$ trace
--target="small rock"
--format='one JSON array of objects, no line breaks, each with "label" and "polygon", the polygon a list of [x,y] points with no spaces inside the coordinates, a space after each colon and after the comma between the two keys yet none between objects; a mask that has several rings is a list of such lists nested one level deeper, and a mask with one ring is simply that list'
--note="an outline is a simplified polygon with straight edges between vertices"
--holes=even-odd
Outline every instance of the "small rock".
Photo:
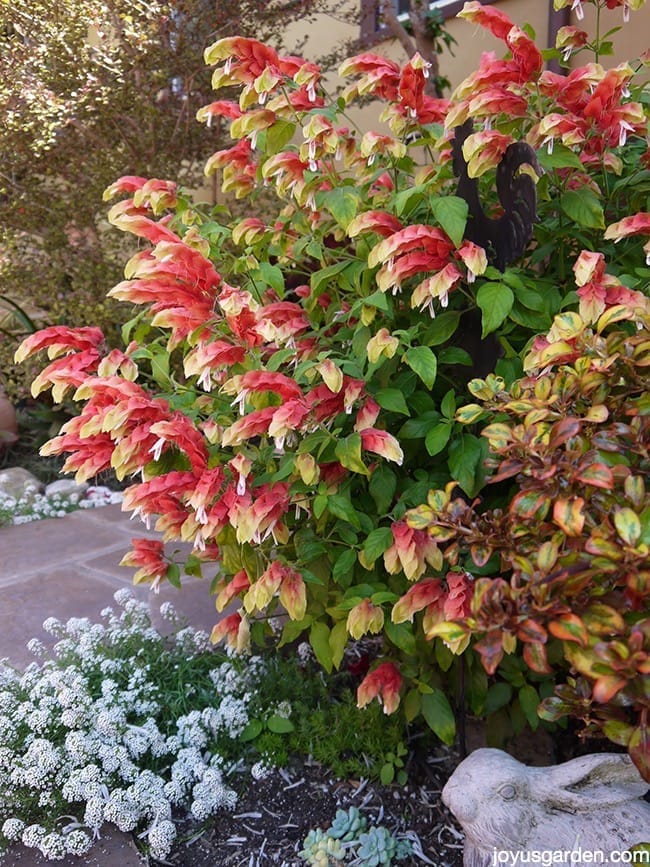
[{"label": "small rock", "polygon": [[47,485],[45,489],[45,495],[49,497],[56,494],[69,496],[75,494],[82,498],[88,488],[88,483],[78,483],[73,479],[59,479]]},{"label": "small rock", "polygon": [[36,494],[42,492],[43,486],[39,479],[23,468],[19,467],[14,467],[0,471],[0,493],[17,500],[22,498],[33,499]]}]

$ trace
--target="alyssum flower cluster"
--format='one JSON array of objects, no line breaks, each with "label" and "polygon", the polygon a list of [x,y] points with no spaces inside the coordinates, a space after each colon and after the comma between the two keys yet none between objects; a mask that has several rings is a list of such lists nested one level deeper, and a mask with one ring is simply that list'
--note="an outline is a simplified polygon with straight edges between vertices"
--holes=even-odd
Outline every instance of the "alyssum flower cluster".
[{"label": "alyssum flower cluster", "polygon": [[51,617],[43,626],[57,641],[51,653],[35,638],[27,646],[43,660],[30,664],[22,675],[3,664],[0,668],[0,847],[18,840],[52,860],[86,853],[107,822],[126,832],[137,831],[154,858],[166,858],[176,836],[173,814],[188,811],[198,822],[235,806],[237,795],[227,782],[233,773],[248,770],[241,760],[242,746],[237,741],[253,713],[257,718],[279,713],[290,714],[290,707],[259,708],[256,688],[267,664],[258,657],[238,659],[209,651],[208,634],[180,627],[174,608],[167,603],[161,607],[161,615],[176,626],[173,636],[164,640],[151,624],[146,603],[138,602],[126,588],[114,594],[121,611],[106,608],[102,613],[104,624],[74,617],[65,624]]},{"label": "alyssum flower cluster", "polygon": [[0,491],[0,526],[21,524],[48,518],[61,517],[79,509],[88,509],[120,502],[122,498],[121,492],[111,490],[103,486],[91,486],[83,493],[77,491],[54,493],[40,493],[34,485],[27,485],[21,497],[16,497]]}]

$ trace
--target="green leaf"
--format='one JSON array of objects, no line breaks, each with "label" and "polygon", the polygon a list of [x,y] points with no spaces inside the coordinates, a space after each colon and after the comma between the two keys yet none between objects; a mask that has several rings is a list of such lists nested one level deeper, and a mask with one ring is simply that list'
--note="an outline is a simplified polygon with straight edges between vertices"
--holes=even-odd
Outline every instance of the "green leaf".
[{"label": "green leaf", "polygon": [[333,663],[332,654],[329,642],[330,631],[326,624],[319,622],[315,622],[310,629],[309,641],[311,646],[318,661],[328,674],[332,671]]},{"label": "green leaf", "polygon": [[546,309],[546,302],[542,292],[530,288],[523,285],[513,287],[517,300],[527,309],[543,313]]},{"label": "green leaf", "polygon": [[369,486],[370,495],[374,500],[378,515],[382,515],[388,512],[392,504],[396,489],[397,483],[397,479],[395,474],[386,464],[380,464],[374,471],[370,479]]},{"label": "green leaf", "polygon": [[[434,424],[439,421],[440,415],[436,410],[431,410],[423,413],[416,418],[408,419],[400,429],[398,435],[398,439],[417,439],[424,438],[431,429]],[[414,401],[408,401],[411,405]]]},{"label": "green leaf", "polygon": [[387,295],[379,290],[370,295],[359,300],[358,305],[371,306],[381,311],[388,312],[389,308],[389,301]]},{"label": "green leaf", "polygon": [[410,412],[406,403],[403,392],[398,389],[394,388],[387,388],[379,390],[375,395],[375,398],[380,406],[386,410],[410,416]]},{"label": "green leaf", "polygon": [[376,559],[384,553],[393,543],[393,535],[391,529],[387,527],[382,527],[374,530],[369,534],[364,543],[363,549],[366,560],[370,563],[374,563]]},{"label": "green leaf", "polygon": [[308,563],[327,553],[327,548],[323,541],[319,538],[310,530],[305,528],[300,530],[294,534],[294,542],[297,558],[304,563]]},{"label": "green leaf", "polygon": [[324,290],[329,282],[347,267],[348,263],[346,259],[335,263],[311,274],[310,284],[314,294],[318,295]]},{"label": "green leaf", "polygon": [[472,359],[467,351],[459,347],[446,347],[439,352],[438,357],[440,364],[451,365],[461,365],[471,367],[473,363]]},{"label": "green leaf", "polygon": [[390,785],[393,781],[395,774],[395,766],[390,762],[386,762],[382,767],[380,771],[380,780],[383,785]]},{"label": "green leaf", "polygon": [[375,605],[383,605],[388,602],[393,605],[400,599],[399,595],[387,590],[372,593],[371,602]]},{"label": "green leaf", "polygon": [[594,229],[604,229],[605,225],[603,208],[599,199],[593,191],[587,187],[582,187],[577,190],[569,190],[562,195],[560,204],[563,211],[568,217],[582,227]]},{"label": "green leaf", "polygon": [[429,203],[431,211],[435,219],[445,231],[456,247],[459,247],[462,243],[468,216],[468,205],[465,200],[457,196],[444,196],[439,198],[432,198]]},{"label": "green leaf", "polygon": [[449,670],[455,658],[455,656],[448,648],[442,640],[435,640],[434,645],[434,653],[437,664],[441,671],[445,672]]},{"label": "green leaf", "polygon": [[433,456],[441,452],[447,444],[450,438],[452,430],[452,425],[448,422],[440,422],[433,427],[428,433],[425,439],[425,446],[429,455]]},{"label": "green leaf", "polygon": [[426,329],[421,342],[431,347],[445,343],[456,331],[460,318],[460,313],[453,311],[444,311],[436,316],[435,321]]},{"label": "green leaf", "polygon": [[370,329],[366,326],[363,326],[355,331],[352,341],[352,354],[364,364],[367,357],[367,345],[371,335]]},{"label": "green leaf", "polygon": [[335,668],[338,668],[343,658],[346,644],[348,639],[347,624],[346,620],[341,620],[332,627],[329,638],[329,643],[332,656],[332,661]]},{"label": "green leaf", "polygon": [[286,349],[282,349],[277,351],[270,357],[266,366],[268,371],[276,372],[279,371],[286,362],[295,357],[295,350],[291,347]]},{"label": "green leaf", "polygon": [[202,578],[202,562],[194,555],[190,553],[183,567],[184,574]]},{"label": "green leaf", "polygon": [[132,333],[137,326],[141,325],[145,315],[145,311],[143,310],[126,322],[121,329],[121,336],[122,342],[126,347],[131,341],[131,337]]},{"label": "green leaf", "polygon": [[467,690],[471,709],[473,714],[477,716],[483,716],[485,703],[488,690],[488,677],[482,665],[475,665],[469,673],[468,688]]},{"label": "green leaf", "polygon": [[423,200],[427,188],[423,185],[417,185],[403,190],[394,197],[394,204],[395,214],[400,217],[409,212]]},{"label": "green leaf", "polygon": [[299,637],[310,624],[312,621],[312,617],[308,617],[301,621],[296,621],[288,620],[285,622],[280,640],[277,646],[280,647],[292,642]]},{"label": "green leaf", "polygon": [[284,275],[281,268],[268,262],[261,262],[257,270],[251,274],[252,278],[261,280],[265,285],[270,287],[275,290],[280,297],[284,297],[285,289]]},{"label": "green leaf", "polygon": [[253,719],[252,718],[237,738],[243,742],[248,742],[257,738],[262,731],[264,727],[263,723],[257,719]]},{"label": "green leaf", "polygon": [[366,475],[368,474],[368,469],[361,457],[361,435],[358,433],[354,433],[343,439],[338,442],[335,449],[335,455],[342,466],[354,472]]},{"label": "green leaf", "polygon": [[355,550],[351,549],[346,549],[338,557],[332,571],[332,579],[337,583],[347,588],[351,584],[352,572],[357,560],[357,554]]},{"label": "green leaf", "polygon": [[359,194],[352,186],[340,186],[328,191],[322,194],[322,200],[323,204],[329,211],[340,226],[345,230],[357,214],[359,206]]},{"label": "green leaf", "polygon": [[161,347],[154,344],[151,348],[151,369],[153,377],[157,384],[163,389],[172,388],[173,384],[169,374],[170,370],[170,357],[168,352]]},{"label": "green leaf", "polygon": [[293,732],[295,728],[294,724],[287,718],[274,714],[265,722],[269,730],[270,731],[277,734],[283,734]]},{"label": "green leaf", "polygon": [[561,143],[555,142],[551,154],[545,147],[540,149],[537,153],[538,160],[543,169],[549,170],[556,168],[574,168],[584,170],[584,166],[581,161],[578,155]]},{"label": "green leaf", "polygon": [[421,696],[417,689],[411,689],[407,694],[403,702],[403,706],[404,712],[407,722],[412,722],[421,711]]},{"label": "green leaf", "polygon": [[456,729],[454,715],[448,700],[444,693],[439,689],[434,687],[432,692],[422,696],[422,713],[427,724],[445,745],[452,745],[455,739]]},{"label": "green leaf", "polygon": [[417,651],[415,638],[413,634],[411,624],[407,623],[394,624],[390,619],[386,619],[384,625],[384,631],[388,639],[397,647],[408,655],[415,656]]},{"label": "green leaf", "polygon": [[537,311],[532,311],[516,301],[510,313],[510,320],[525,328],[535,332],[542,332],[547,331],[551,323],[551,319],[548,314]]},{"label": "green leaf", "polygon": [[509,703],[512,697],[512,688],[509,683],[499,682],[494,684],[489,688],[485,703],[485,714],[489,715],[495,712]]},{"label": "green leaf", "polygon": [[456,408],[456,397],[454,389],[450,389],[445,395],[441,403],[441,411],[443,416],[450,421],[454,419]]},{"label": "green leaf", "polygon": [[180,570],[180,566],[176,563],[172,563],[167,567],[166,578],[171,585],[180,590],[181,589]]},{"label": "green leaf", "polygon": [[514,302],[514,295],[509,286],[499,282],[486,282],[479,288],[476,299],[478,305],[482,312],[482,334],[483,338],[497,329],[507,317],[511,310]]},{"label": "green leaf", "polygon": [[358,535],[348,522],[341,521],[337,521],[334,527],[334,532],[339,539],[350,546],[356,546],[358,542]]},{"label": "green leaf", "polygon": [[357,528],[360,528],[360,522],[356,511],[349,500],[342,495],[334,494],[327,497],[327,508],[333,516],[348,522]]},{"label": "green leaf", "polygon": [[483,438],[479,438],[469,434],[465,434],[453,441],[449,449],[448,465],[452,478],[456,480],[465,494],[470,497],[474,497],[482,487],[485,477],[484,461],[488,450],[488,442]]},{"label": "green leaf", "polygon": [[540,698],[535,688],[531,685],[527,684],[520,688],[518,695],[520,705],[532,730],[535,731],[539,725],[540,719],[537,713],[537,709],[540,702]]},{"label": "green leaf", "polygon": [[275,123],[266,130],[266,151],[268,155],[278,154],[292,138],[296,129],[296,125],[283,119],[277,119]]},{"label": "green leaf", "polygon": [[429,390],[431,389],[436,379],[437,371],[437,360],[435,355],[428,346],[418,346],[410,349],[404,354],[403,359],[408,365],[418,376]]}]

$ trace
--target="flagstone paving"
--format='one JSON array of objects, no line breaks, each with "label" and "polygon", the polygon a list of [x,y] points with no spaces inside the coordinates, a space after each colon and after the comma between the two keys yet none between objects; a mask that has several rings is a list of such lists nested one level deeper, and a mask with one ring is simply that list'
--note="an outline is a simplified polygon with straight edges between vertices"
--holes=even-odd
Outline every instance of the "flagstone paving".
[{"label": "flagstone paving", "polygon": [[[98,621],[101,609],[112,603],[115,590],[129,586],[136,597],[149,602],[154,626],[163,627],[158,610],[162,601],[171,601],[179,612],[192,626],[210,630],[218,617],[209,591],[210,575],[200,579],[184,576],[182,592],[166,583],[156,595],[146,585],[132,586],[134,569],[119,567],[119,561],[128,550],[133,537],[149,536],[155,538],[157,534],[146,530],[140,522],[130,521],[117,505],[75,512],[62,518],[44,520],[17,526],[0,528],[0,659],[4,658],[20,669],[34,659],[25,648],[30,638],[36,637],[46,642],[50,638],[41,627],[46,617],[56,617],[64,621],[71,617],[86,617]],[[104,836],[87,857],[55,862],[63,867],[75,867],[81,863],[96,867],[134,867],[143,864],[130,838],[116,830]],[[35,867],[49,862],[31,850],[18,848],[7,853],[2,867]]]}]

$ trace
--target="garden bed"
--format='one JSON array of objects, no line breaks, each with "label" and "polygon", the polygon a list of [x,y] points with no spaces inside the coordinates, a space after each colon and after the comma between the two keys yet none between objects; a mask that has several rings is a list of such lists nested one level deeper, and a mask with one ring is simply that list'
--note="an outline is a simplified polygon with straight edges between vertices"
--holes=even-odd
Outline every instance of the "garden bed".
[{"label": "garden bed", "polygon": [[305,865],[298,853],[309,830],[329,825],[338,810],[358,806],[370,822],[383,825],[394,833],[400,832],[412,841],[413,855],[398,863],[407,867],[411,865],[434,864],[444,867],[459,867],[462,863],[462,836],[440,799],[440,791],[459,759],[448,751],[440,756],[434,756],[413,776],[416,781],[403,786],[383,786],[363,780],[339,780],[316,762],[294,760],[287,769],[274,771],[267,778],[255,782],[243,793],[233,814],[219,816],[214,824],[190,844],[179,843],[167,860],[176,867],[232,867],[243,864]]}]

